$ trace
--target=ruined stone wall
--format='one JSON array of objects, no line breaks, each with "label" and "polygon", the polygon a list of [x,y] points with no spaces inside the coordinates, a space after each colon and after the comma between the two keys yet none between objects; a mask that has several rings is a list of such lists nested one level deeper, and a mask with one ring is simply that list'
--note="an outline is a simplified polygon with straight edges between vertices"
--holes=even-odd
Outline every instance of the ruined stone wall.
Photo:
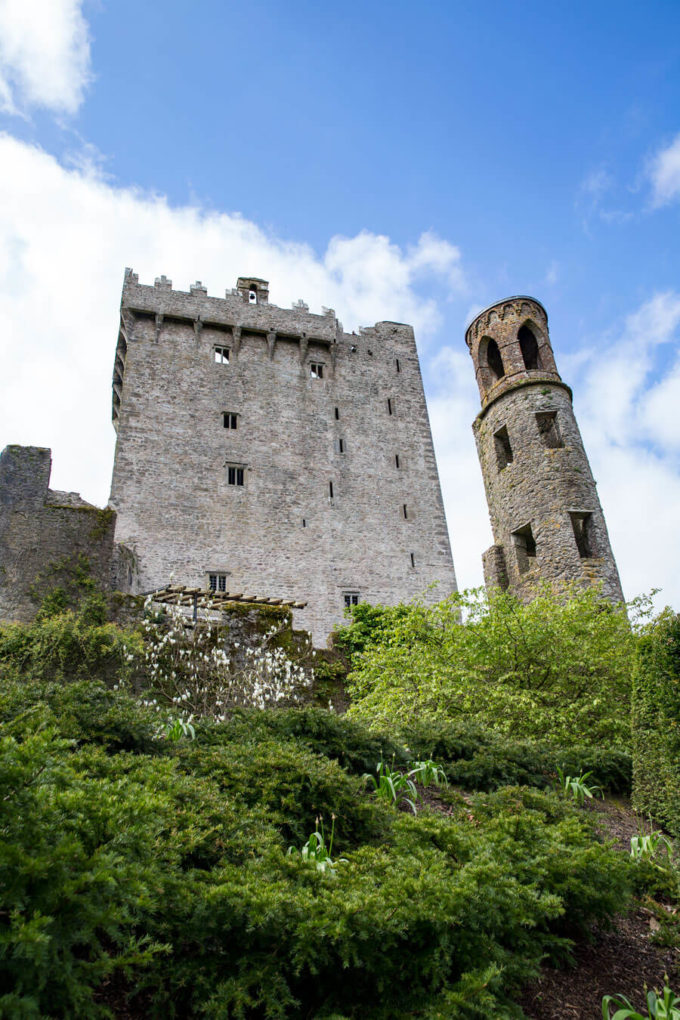
[{"label": "ruined stone wall", "polygon": [[102,510],[85,502],[75,493],[58,492],[48,489],[51,467],[51,453],[49,449],[33,447],[7,446],[0,456],[0,620],[30,621],[34,617],[43,596],[57,584],[64,582],[78,568],[106,590],[111,586],[112,555],[115,514],[109,510]]},{"label": "ruined stone wall", "polygon": [[539,303],[529,298],[512,298],[486,309],[471,323],[466,338],[474,361],[483,407],[473,426],[484,480],[495,544],[483,556],[486,585],[511,590],[528,599],[540,580],[585,584],[601,583],[604,595],[616,601],[623,599],[619,577],[595,483],[573,411],[571,392],[558,375],[548,334],[547,315]]},{"label": "ruined stone wall", "polygon": [[[324,644],[333,625],[342,619],[346,595],[389,604],[418,595],[435,581],[440,587],[428,599],[440,598],[455,590],[455,579],[413,329],[400,323],[381,322],[357,335],[345,333],[332,311],[312,315],[302,303],[289,310],[270,305],[265,282],[244,280],[223,299],[209,297],[199,284],[188,293],[174,291],[163,277],[152,287],[139,285],[136,276],[128,271],[123,292],[120,335],[114,372],[114,420],[118,432],[111,495],[117,514],[116,539],[135,557],[138,590],[148,590],[170,582],[207,586],[210,573],[225,574],[227,590],[307,601],[309,607],[296,614],[296,624],[313,632],[315,644]],[[243,485],[229,484],[229,468],[243,471]],[[215,361],[215,348],[228,349],[228,363]],[[224,428],[224,414],[236,416],[236,428]]]}]

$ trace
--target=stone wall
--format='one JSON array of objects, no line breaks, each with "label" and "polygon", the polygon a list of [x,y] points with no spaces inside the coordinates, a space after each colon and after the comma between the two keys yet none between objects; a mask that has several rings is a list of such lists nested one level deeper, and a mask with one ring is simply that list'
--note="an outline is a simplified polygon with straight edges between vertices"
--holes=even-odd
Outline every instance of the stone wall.
[{"label": "stone wall", "polygon": [[106,590],[111,586],[113,543],[115,512],[97,508],[87,503],[77,494],[50,490],[51,451],[46,448],[7,446],[0,456],[0,620],[29,621],[35,614],[43,596],[57,584],[67,583],[76,570],[86,574]]},{"label": "stone wall", "polygon": [[270,305],[265,281],[243,279],[223,298],[208,297],[200,283],[184,294],[161,277],[153,287],[139,285],[136,275],[127,270],[121,309],[121,327],[114,371],[113,419],[118,431],[111,495],[117,514],[116,538],[129,552],[138,571],[135,590],[149,590],[170,582],[207,587],[210,573],[224,576],[227,590],[305,601],[309,606],[296,614],[296,625],[312,632],[316,645],[323,645],[333,625],[342,619],[346,597],[390,604],[419,595],[435,581],[440,585],[427,599],[441,598],[455,590],[455,578],[413,329],[400,323],[382,322],[357,334],[346,334],[331,309],[316,316],[301,302],[289,310]]},{"label": "stone wall", "polygon": [[559,378],[551,346],[545,309],[532,298],[510,298],[486,309],[471,323],[466,338],[474,361],[483,407],[473,426],[483,475],[495,544],[483,556],[486,586],[508,588],[529,599],[538,581],[601,583],[604,596],[619,602],[623,597],[620,582],[594,480],[572,408],[571,390]]}]

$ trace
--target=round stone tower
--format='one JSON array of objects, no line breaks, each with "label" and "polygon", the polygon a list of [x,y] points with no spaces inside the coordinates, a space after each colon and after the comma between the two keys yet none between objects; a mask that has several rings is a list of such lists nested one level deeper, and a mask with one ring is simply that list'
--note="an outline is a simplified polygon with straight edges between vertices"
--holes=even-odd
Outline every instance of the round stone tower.
[{"label": "round stone tower", "polygon": [[473,425],[484,480],[495,544],[483,556],[486,586],[512,590],[524,599],[530,599],[536,584],[544,579],[555,582],[602,583],[603,595],[617,602],[623,598],[620,581],[594,481],[573,411],[571,390],[560,378],[551,348],[546,311],[537,300],[520,295],[495,303],[476,316],[466,331],[466,339],[473,361],[483,406]]}]

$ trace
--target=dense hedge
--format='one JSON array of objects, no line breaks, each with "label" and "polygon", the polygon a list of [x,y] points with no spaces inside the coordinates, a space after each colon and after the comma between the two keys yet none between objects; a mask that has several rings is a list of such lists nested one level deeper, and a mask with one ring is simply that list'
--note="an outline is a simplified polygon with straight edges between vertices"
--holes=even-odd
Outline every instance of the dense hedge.
[{"label": "dense hedge", "polygon": [[639,811],[651,815],[660,822],[675,836],[680,836],[680,617],[668,611],[657,620],[640,640],[633,680],[632,740],[634,771],[634,804]]},{"label": "dense hedge", "polygon": [[[62,684],[9,677],[0,682],[0,1016],[29,1018],[112,1016],[112,1009],[143,1017],[348,1018],[522,1017],[512,997],[545,957],[563,957],[576,935],[626,905],[631,872],[629,861],[595,840],[587,816],[553,794],[517,787],[463,796],[450,793],[450,815],[423,810],[415,817],[395,811],[368,795],[358,774],[380,749],[380,739],[357,724],[316,710],[237,714],[232,723],[199,727],[194,741],[170,742],[157,737],[153,714],[128,695],[93,680]],[[336,815],[337,853],[347,859],[323,874],[286,849],[303,845],[318,815]],[[453,764],[454,737],[442,736]],[[436,734],[421,735],[424,749]]]}]

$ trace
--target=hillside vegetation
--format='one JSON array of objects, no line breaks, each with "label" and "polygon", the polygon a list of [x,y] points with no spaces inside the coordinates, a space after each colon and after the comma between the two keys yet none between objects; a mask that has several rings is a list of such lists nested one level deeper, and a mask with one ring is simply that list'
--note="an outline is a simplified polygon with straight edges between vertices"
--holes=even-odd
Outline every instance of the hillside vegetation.
[{"label": "hillside vegetation", "polygon": [[[339,639],[352,655],[353,705],[348,717],[312,705],[303,669],[270,649],[234,669],[209,627],[186,631],[171,620],[154,617],[138,630],[123,630],[105,620],[96,598],[76,611],[49,606],[34,625],[0,630],[0,1016],[9,1017],[433,1018],[438,1017],[521,1018],[519,991],[544,961],[567,962],[574,941],[613,917],[643,891],[676,896],[678,878],[667,856],[652,865],[602,843],[587,812],[556,790],[558,774],[592,773],[589,782],[610,791],[630,792],[631,761],[624,720],[630,701],[630,672],[637,640],[620,612],[584,600],[563,612],[543,593],[547,631],[510,604],[476,612],[461,626],[458,603],[380,611],[360,606]],[[398,799],[378,795],[367,775],[412,783]],[[243,708],[246,695],[269,708]],[[594,645],[591,659],[581,647],[586,639]]]}]

